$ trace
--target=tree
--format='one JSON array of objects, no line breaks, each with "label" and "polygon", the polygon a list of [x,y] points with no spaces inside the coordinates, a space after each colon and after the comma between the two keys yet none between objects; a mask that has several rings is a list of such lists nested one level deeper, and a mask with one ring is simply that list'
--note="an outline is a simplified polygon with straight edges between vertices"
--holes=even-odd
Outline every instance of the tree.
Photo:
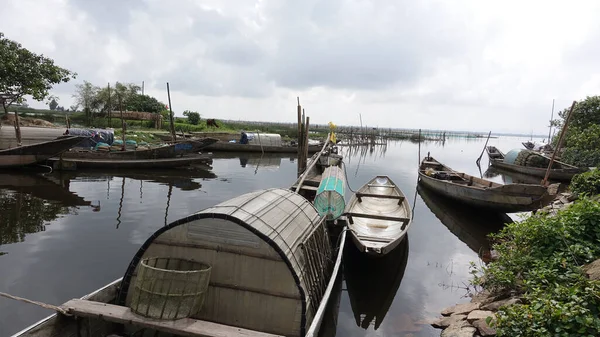
[{"label": "tree", "polygon": [[197,112],[187,110],[183,112],[183,115],[187,117],[189,123],[195,125],[196,125],[199,123],[200,119],[200,114]]},{"label": "tree", "polygon": [[56,84],[67,82],[76,77],[76,73],[70,71],[55,65],[53,60],[42,55],[38,55],[22,47],[21,43],[5,38],[3,33],[0,32],[0,95],[5,114],[8,114],[8,107],[14,103],[20,103],[24,100],[24,96],[29,95],[35,100],[41,101],[48,96],[48,91]]},{"label": "tree", "polygon": [[98,99],[99,88],[93,85],[89,81],[84,81],[84,84],[76,84],[76,92],[73,96],[75,99],[75,103],[78,107],[82,107],[86,117],[88,123],[91,123],[92,113],[98,110],[99,106],[101,103]]},{"label": "tree", "polygon": [[146,95],[135,94],[129,97],[126,102],[127,110],[144,112],[159,113],[164,110],[165,104],[157,100],[156,98]]},{"label": "tree", "polygon": [[50,110],[56,110],[58,106],[58,102],[54,98],[50,101],[49,106]]}]

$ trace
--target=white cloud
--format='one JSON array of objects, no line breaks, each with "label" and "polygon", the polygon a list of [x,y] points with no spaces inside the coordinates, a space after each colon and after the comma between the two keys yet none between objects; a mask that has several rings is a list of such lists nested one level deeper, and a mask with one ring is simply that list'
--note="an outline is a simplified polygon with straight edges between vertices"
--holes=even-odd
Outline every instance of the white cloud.
[{"label": "white cloud", "polygon": [[486,2],[467,0],[452,2],[433,0],[418,2],[384,0],[375,2],[363,0],[297,1],[260,0],[254,2],[205,0],[200,2],[188,0],[169,3],[157,0],[96,2],[84,0],[8,0],[3,9],[3,33],[32,50],[54,58],[57,64],[78,72],[75,82],[55,87],[63,105],[69,105],[74,84],[87,80],[101,86],[109,81],[144,82],[147,92],[166,102],[165,81],[171,84],[173,106],[179,114],[185,109],[197,110],[207,117],[294,122],[295,118],[295,99],[298,95],[314,123],[358,124],[358,113],[368,125],[459,130],[483,130],[545,133],[552,100],[556,98],[556,109],[568,108],[571,101],[599,93],[600,25],[595,17],[600,4],[592,0],[573,3],[554,1],[520,1]]}]

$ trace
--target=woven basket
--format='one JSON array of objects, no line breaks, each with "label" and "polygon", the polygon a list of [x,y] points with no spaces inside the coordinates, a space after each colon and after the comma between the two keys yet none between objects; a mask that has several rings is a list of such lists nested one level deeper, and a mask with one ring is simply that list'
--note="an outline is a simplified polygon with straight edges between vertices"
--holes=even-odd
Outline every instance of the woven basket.
[{"label": "woven basket", "polygon": [[175,258],[162,258],[155,257],[143,259],[140,263],[130,306],[133,312],[146,317],[171,320],[193,316],[200,311],[203,305],[210,278],[211,266],[197,261]]}]

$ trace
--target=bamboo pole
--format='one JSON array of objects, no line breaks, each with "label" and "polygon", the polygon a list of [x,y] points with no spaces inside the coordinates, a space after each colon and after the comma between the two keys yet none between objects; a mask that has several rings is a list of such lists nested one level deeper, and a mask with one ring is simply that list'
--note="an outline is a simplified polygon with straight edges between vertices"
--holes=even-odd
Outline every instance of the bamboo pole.
[{"label": "bamboo pole", "polygon": [[108,114],[109,128],[112,128],[112,113],[111,98],[110,81],[108,84]]},{"label": "bamboo pole", "polygon": [[301,172],[301,167],[302,147],[301,143],[302,131],[302,109],[300,104],[299,97],[296,99],[298,100],[297,111],[298,134],[297,141],[297,150],[298,148],[297,157],[297,162],[298,160],[297,169],[297,175],[300,176]]},{"label": "bamboo pole", "polygon": [[121,97],[122,96],[118,95],[118,101],[120,113],[120,117],[122,126],[122,140],[123,144],[122,147],[122,151],[125,151],[126,147],[126,128],[125,123],[123,117],[123,113],[122,106]]},{"label": "bamboo pole", "polygon": [[551,138],[552,124],[554,108],[554,104],[555,100],[553,99],[552,105],[552,109],[550,122],[549,129],[548,140],[548,144],[551,144]]},{"label": "bamboo pole", "polygon": [[476,163],[479,167],[480,164],[480,161],[486,148],[491,135],[491,131],[490,130],[487,138],[483,149],[478,159],[477,158]]},{"label": "bamboo pole", "polygon": [[304,147],[304,157],[306,161],[308,157],[308,147],[309,133],[310,117],[307,117],[306,120],[305,131],[306,131]]},{"label": "bamboo pole", "polygon": [[169,84],[167,81],[167,86],[168,100],[170,113],[169,118],[170,116],[170,129],[172,137],[172,141],[175,142],[176,140],[175,128],[174,123],[174,119],[171,102],[170,93]]},{"label": "bamboo pole", "polygon": [[549,164],[544,178],[541,183],[543,186],[547,186],[547,181],[549,177],[550,171],[554,162],[555,158],[561,147],[564,140],[564,137],[566,133],[568,128],[568,124],[573,114],[573,111],[575,107],[577,102],[573,100],[573,102],[563,128],[561,131],[558,142],[557,147],[553,153]]}]

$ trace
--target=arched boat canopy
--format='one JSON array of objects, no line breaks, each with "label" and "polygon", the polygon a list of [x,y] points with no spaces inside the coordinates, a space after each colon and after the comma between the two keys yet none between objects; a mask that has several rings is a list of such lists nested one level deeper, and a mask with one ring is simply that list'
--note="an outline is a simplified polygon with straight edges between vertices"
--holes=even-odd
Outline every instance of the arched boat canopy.
[{"label": "arched boat canopy", "polygon": [[[322,283],[327,281],[327,272],[331,259],[331,251],[325,226],[317,211],[310,202],[298,194],[286,189],[268,189],[245,194],[176,221],[158,230],[143,244],[130,263],[124,276],[117,301],[118,305],[127,305],[134,285],[137,267],[142,258],[159,255],[169,257],[186,257],[211,264],[213,269],[209,286],[207,301],[199,317],[213,321],[268,332],[302,336],[310,323],[322,295],[320,288]],[[242,297],[248,300],[236,304],[239,308],[219,308],[225,305],[227,296],[234,300]],[[273,327],[267,326],[270,322],[279,320],[287,323],[278,323]]]}]

